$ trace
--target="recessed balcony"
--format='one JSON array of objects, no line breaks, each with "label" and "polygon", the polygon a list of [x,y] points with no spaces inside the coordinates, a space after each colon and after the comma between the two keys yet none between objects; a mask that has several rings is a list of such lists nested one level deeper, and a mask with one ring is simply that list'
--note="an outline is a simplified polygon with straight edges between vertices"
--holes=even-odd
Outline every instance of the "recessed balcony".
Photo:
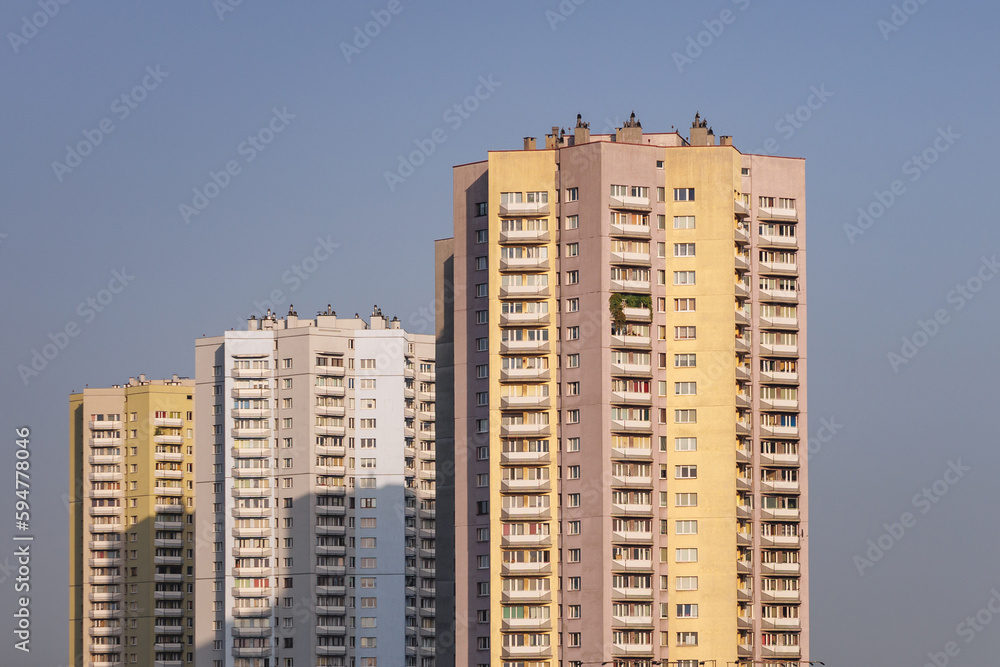
[{"label": "recessed balcony", "polygon": [[548,202],[509,202],[507,203],[501,203],[499,207],[499,215],[503,217],[518,217],[523,216],[527,217],[548,215],[550,210]]},{"label": "recessed balcony", "polygon": [[750,212],[748,208],[743,201],[739,200],[734,200],[734,216],[741,218],[745,218],[750,216]]},{"label": "recessed balcony", "polygon": [[233,368],[231,371],[231,377],[236,378],[270,378],[272,372],[270,368]]},{"label": "recessed balcony", "polygon": [[743,224],[737,224],[734,228],[734,240],[737,244],[744,245],[749,245],[750,241],[748,231]]},{"label": "recessed balcony", "polygon": [[517,313],[501,313],[500,318],[500,326],[526,325],[543,325],[549,323],[549,312],[519,312]]},{"label": "recessed balcony", "polygon": [[546,381],[550,379],[550,372],[548,368],[511,368],[500,370],[500,379],[504,382],[527,381]]},{"label": "recessed balcony", "polygon": [[634,196],[626,195],[613,195],[609,197],[609,207],[615,209],[628,210],[651,211],[651,206],[649,197]]},{"label": "recessed balcony", "polygon": [[549,296],[549,285],[501,285],[499,289],[499,294],[500,298],[539,298]]},{"label": "recessed balcony", "polygon": [[500,231],[499,242],[502,244],[528,243],[546,243],[551,239],[548,230],[522,230]]},{"label": "recessed balcony", "polygon": [[791,222],[798,222],[797,209],[759,206],[757,210],[757,219],[764,221]]},{"label": "recessed balcony", "polygon": [[505,271],[543,271],[549,269],[549,261],[547,257],[517,257],[503,258],[500,259],[500,270]]},{"label": "recessed balcony", "polygon": [[649,252],[616,251],[612,251],[610,259],[612,264],[619,264],[649,266],[651,263],[651,257]]},{"label": "recessed balcony", "polygon": [[740,298],[749,298],[750,294],[749,285],[741,281],[734,281],[734,287],[735,295]]},{"label": "recessed balcony", "polygon": [[738,271],[745,272],[750,270],[750,260],[749,255],[745,255],[740,253],[736,253],[734,257],[735,263],[735,269]]},{"label": "recessed balcony", "polygon": [[650,293],[650,280],[624,280],[612,279],[610,286],[611,291],[617,292],[636,293]]}]

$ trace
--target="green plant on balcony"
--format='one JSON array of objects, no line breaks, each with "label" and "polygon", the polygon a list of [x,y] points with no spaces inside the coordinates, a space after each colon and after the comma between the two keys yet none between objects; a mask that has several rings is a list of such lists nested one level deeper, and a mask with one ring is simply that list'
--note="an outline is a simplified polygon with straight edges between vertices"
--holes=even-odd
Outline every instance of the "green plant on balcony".
[{"label": "green plant on balcony", "polygon": [[652,301],[649,295],[613,293],[609,298],[609,308],[613,326],[618,330],[624,326],[626,319],[624,312],[624,307],[635,308],[642,308],[651,309]]}]

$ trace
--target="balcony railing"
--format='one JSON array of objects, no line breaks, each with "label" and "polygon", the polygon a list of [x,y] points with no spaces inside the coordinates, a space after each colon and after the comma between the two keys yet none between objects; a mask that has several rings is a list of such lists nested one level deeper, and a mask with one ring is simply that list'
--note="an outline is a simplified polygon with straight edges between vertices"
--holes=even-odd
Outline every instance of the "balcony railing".
[{"label": "balcony railing", "polygon": [[642,225],[615,223],[611,223],[610,228],[610,234],[613,236],[622,236],[632,238],[636,238],[649,239],[651,234],[650,225]]},{"label": "balcony railing", "polygon": [[546,243],[551,239],[548,230],[512,230],[510,231],[501,231],[499,239],[501,244],[528,243]]},{"label": "balcony railing", "polygon": [[650,292],[650,280],[625,280],[611,279],[611,291],[634,293],[646,293]]},{"label": "balcony railing", "polygon": [[549,324],[549,312],[533,312],[521,313],[501,313],[500,320],[501,326],[523,325],[523,324],[536,325]]},{"label": "balcony railing", "polygon": [[549,215],[549,204],[546,202],[510,202],[505,204],[501,203],[499,209],[499,215],[503,217],[534,216]]},{"label": "balcony railing", "polygon": [[536,271],[547,270],[549,267],[549,261],[547,257],[523,257],[519,258],[500,258],[500,270],[517,270]]},{"label": "balcony railing", "polygon": [[546,285],[509,285],[505,286],[501,285],[499,289],[499,296],[502,298],[534,298],[545,297],[549,295],[549,287]]},{"label": "balcony railing", "polygon": [[550,372],[548,368],[514,368],[510,369],[501,369],[501,381],[507,382],[520,381],[546,381],[550,379]]},{"label": "balcony railing", "polygon": [[649,197],[622,195],[612,195],[609,199],[609,207],[615,209],[648,211],[652,209]]},{"label": "balcony railing", "polygon": [[785,222],[794,222],[798,220],[796,209],[759,206],[757,212],[757,219],[761,220]]}]

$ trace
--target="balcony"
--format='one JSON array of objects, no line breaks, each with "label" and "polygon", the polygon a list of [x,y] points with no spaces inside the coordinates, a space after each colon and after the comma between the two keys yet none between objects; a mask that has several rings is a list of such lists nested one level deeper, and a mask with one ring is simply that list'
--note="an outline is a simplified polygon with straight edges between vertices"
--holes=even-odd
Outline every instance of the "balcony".
[{"label": "balcony", "polygon": [[764,437],[773,437],[796,438],[798,437],[798,430],[797,426],[765,425],[760,425],[760,435]]},{"label": "balcony", "polygon": [[500,544],[504,547],[549,547],[552,543],[551,535],[547,534],[523,534],[519,535],[502,535]]},{"label": "balcony", "polygon": [[798,274],[797,264],[785,262],[777,262],[761,261],[759,267],[760,273],[769,274],[773,274],[793,276]]},{"label": "balcony", "polygon": [[750,260],[749,255],[742,254],[736,253],[734,258],[735,260],[735,269],[738,271],[745,272],[750,270]]},{"label": "balcony", "polygon": [[766,383],[781,384],[798,384],[798,372],[761,371],[760,375],[761,381]]},{"label": "balcony", "polygon": [[270,378],[271,376],[272,370],[268,368],[252,368],[248,369],[236,368],[231,369],[231,377],[236,378]]},{"label": "balcony", "polygon": [[123,441],[119,436],[118,438],[93,438],[89,439],[89,444],[92,448],[115,447],[121,446]]},{"label": "balcony", "polygon": [[315,365],[314,370],[315,374],[325,376],[344,377],[346,373],[345,367],[342,365]]},{"label": "balcony", "polygon": [[760,297],[762,301],[786,303],[797,303],[798,299],[796,290],[763,289],[760,289]]},{"label": "balcony", "polygon": [[98,481],[121,481],[123,478],[123,472],[102,472],[100,473],[90,473],[88,477],[89,481],[95,482]]},{"label": "balcony", "polygon": [[178,538],[174,539],[158,539],[154,539],[154,547],[165,548],[183,548],[183,543],[182,539]]},{"label": "balcony", "polygon": [[94,602],[101,602],[120,601],[124,595],[120,592],[114,593],[106,593],[90,593],[88,597],[89,601]]},{"label": "balcony", "polygon": [[505,326],[522,325],[526,324],[533,325],[543,325],[549,323],[549,312],[522,312],[520,313],[501,313],[500,318],[500,325]]},{"label": "balcony", "polygon": [[550,460],[550,455],[548,451],[515,451],[511,452],[503,452],[501,455],[501,465],[507,465],[531,463],[548,463]]},{"label": "balcony", "polygon": [[740,505],[738,504],[736,508],[736,514],[738,518],[743,519],[748,519],[752,518],[753,512],[752,506],[746,505]]},{"label": "balcony", "polygon": [[736,481],[736,486],[737,490],[742,491],[748,491],[752,490],[752,483],[750,478],[737,476]]},{"label": "balcony", "polygon": [[320,524],[313,527],[317,535],[334,536],[342,536],[346,535],[346,525],[324,524]]},{"label": "balcony", "polygon": [[316,426],[315,431],[316,435],[323,436],[342,436],[346,435],[346,426],[331,426]]},{"label": "balcony", "polygon": [[652,485],[652,479],[651,475],[645,475],[641,476],[637,475],[626,476],[618,475],[612,475],[611,480],[611,485],[618,487],[644,487]]},{"label": "balcony", "polygon": [[317,505],[315,509],[317,515],[326,516],[344,516],[346,513],[346,507],[342,505],[338,506],[334,505]]},{"label": "balcony", "polygon": [[500,298],[539,298],[549,296],[549,289],[548,285],[502,285],[499,289],[499,294]]},{"label": "balcony", "polygon": [[767,658],[797,658],[801,652],[800,646],[784,646],[773,645],[769,646],[761,646],[761,656]]},{"label": "balcony", "polygon": [[750,212],[747,206],[743,201],[739,199],[734,199],[734,216],[741,218],[745,218],[750,216]]},{"label": "balcony", "polygon": [[513,368],[509,369],[501,369],[500,376],[501,381],[506,382],[524,381],[528,382],[533,381],[546,381],[550,379],[550,372],[548,368]]},{"label": "balcony", "polygon": [[651,258],[649,252],[611,251],[611,264],[622,264],[648,266],[651,264]]},{"label": "balcony", "polygon": [[736,397],[736,405],[741,408],[749,409],[751,405],[750,395],[746,393],[741,392],[737,392]]},{"label": "balcony", "polygon": [[631,377],[651,377],[652,373],[651,364],[623,363],[611,363],[611,371],[613,375]]},{"label": "balcony", "polygon": [[347,652],[347,648],[346,645],[342,645],[336,646],[332,645],[328,646],[317,645],[315,649],[317,656],[345,656]]},{"label": "balcony", "polygon": [[119,506],[104,506],[102,507],[90,507],[89,512],[90,516],[111,516],[121,514],[123,513],[123,508]]},{"label": "balcony", "polygon": [[632,293],[650,293],[650,280],[623,280],[611,279],[610,291]]},{"label": "balcony", "polygon": [[231,511],[232,516],[235,518],[264,518],[272,516],[272,508],[268,507],[234,507]]},{"label": "balcony", "polygon": [[162,427],[179,428],[184,425],[184,421],[179,418],[154,418],[153,423],[153,427]]},{"label": "balcony", "polygon": [[116,653],[122,650],[121,644],[91,644],[88,646],[90,653]]},{"label": "balcony", "polygon": [[[92,540],[88,542],[88,548],[92,550],[106,550],[110,549],[115,550],[121,548],[123,543],[121,540]],[[109,527],[101,526],[102,529],[106,529]]]},{"label": "balcony", "polygon": [[231,453],[233,457],[238,459],[255,458],[263,458],[272,456],[272,449],[268,446],[270,441],[262,440],[259,443],[266,446],[260,447],[235,447],[231,448]]},{"label": "balcony", "polygon": [[154,573],[154,582],[177,583],[182,582],[184,578],[184,575],[180,573]]},{"label": "balcony", "polygon": [[545,658],[553,656],[551,646],[503,646],[501,650],[502,651],[501,658]]},{"label": "balcony", "polygon": [[626,448],[612,447],[612,458],[617,459],[650,459],[652,455],[652,451],[651,448],[646,448],[632,447]]},{"label": "balcony", "polygon": [[94,420],[89,422],[89,428],[92,430],[119,430],[123,427],[123,422],[117,420],[113,421],[107,420]]},{"label": "balcony", "polygon": [[172,601],[181,600],[184,598],[184,592],[179,590],[173,591],[154,591],[154,600],[168,600]]},{"label": "balcony", "polygon": [[501,437],[535,437],[548,436],[550,433],[550,427],[548,423],[515,423],[511,424],[501,424]]},{"label": "balcony", "polygon": [[799,329],[798,321],[796,317],[762,317],[760,319],[761,328],[789,330],[795,331]]},{"label": "balcony", "polygon": [[502,244],[528,243],[546,243],[551,239],[548,230],[524,230],[500,231],[499,242]]},{"label": "balcony", "polygon": [[155,565],[184,565],[184,560],[183,556],[154,556],[153,561]]},{"label": "balcony", "polygon": [[339,456],[344,456],[346,453],[346,447],[342,445],[316,445],[314,451],[316,455]]},{"label": "balcony", "polygon": [[737,244],[744,245],[749,245],[750,241],[747,229],[741,224],[737,224],[734,228],[734,240]]},{"label": "balcony", "polygon": [[231,572],[232,576],[237,577],[269,577],[272,573],[272,569],[269,567],[234,567]]},{"label": "balcony", "polygon": [[235,647],[231,649],[234,657],[239,658],[267,658],[271,656],[271,647]]},{"label": "balcony", "polygon": [[506,604],[515,603],[526,603],[551,602],[551,590],[510,590],[501,592],[501,602]]},{"label": "balcony", "polygon": [[776,602],[796,602],[800,601],[800,591],[796,590],[771,590],[769,591],[762,591],[761,598],[763,601]]},{"label": "balcony", "polygon": [[652,541],[653,536],[651,531],[612,531],[612,540],[616,542],[633,543],[639,542],[643,543],[647,543]]},{"label": "balcony", "polygon": [[551,619],[547,618],[504,618],[501,623],[501,631],[546,631],[552,629]]},{"label": "balcony", "polygon": [[764,221],[791,222],[797,222],[798,220],[796,209],[759,206],[757,212],[757,219]]},{"label": "balcony", "polygon": [[509,202],[507,203],[501,203],[499,207],[499,215],[503,217],[518,217],[523,216],[527,217],[548,215],[550,210],[548,202]]},{"label": "balcony", "polygon": [[609,207],[614,209],[629,210],[650,211],[652,207],[650,203],[649,197],[622,195],[613,195],[609,197]]},{"label": "balcony", "polygon": [[650,570],[652,569],[652,560],[620,559],[612,559],[612,567],[613,571],[627,571]]},{"label": "balcony", "polygon": [[231,428],[231,437],[239,439],[268,438],[272,431],[268,428]]},{"label": "balcony", "polygon": [[322,636],[346,636],[347,632],[347,627],[343,625],[324,625],[320,626],[316,626],[316,634]]},{"label": "balcony", "polygon": [[343,405],[339,406],[329,406],[317,405],[315,408],[315,414],[322,416],[343,417],[346,413],[346,409]]},{"label": "balcony", "polygon": [[610,235],[615,236],[632,238],[649,239],[651,234],[649,225],[639,225],[631,224],[611,223],[610,228]]},{"label": "balcony", "polygon": [[344,615],[348,612],[346,606],[342,605],[318,605],[316,608],[316,613],[322,615]]},{"label": "balcony", "polygon": [[761,398],[760,401],[761,408],[765,410],[776,410],[797,411],[799,407],[798,400],[796,399],[781,399],[777,398],[773,399],[765,399]]},{"label": "balcony", "polygon": [[547,257],[522,257],[518,258],[500,258],[500,270],[505,271],[543,271],[549,269],[549,261]]},{"label": "balcony", "polygon": [[647,420],[611,420],[611,431],[634,433],[649,433],[652,429],[651,421]]},{"label": "balcony", "polygon": [[532,493],[533,492],[545,492],[550,490],[550,483],[549,479],[512,479],[510,480],[501,480],[501,492],[507,493],[524,492]]},{"label": "balcony", "polygon": [[796,494],[800,492],[800,486],[798,481],[770,480],[761,480],[759,489],[763,492],[785,493]]},{"label": "balcony", "polygon": [[262,388],[234,388],[231,392],[231,397],[235,399],[248,398],[269,398],[271,393],[269,388],[264,387]]},{"label": "balcony", "polygon": [[122,626],[110,626],[106,627],[93,627],[89,628],[89,635],[93,637],[97,637],[116,636],[122,634],[123,630]]},{"label": "balcony", "polygon": [[793,236],[780,236],[776,235],[758,234],[758,245],[762,247],[787,248],[793,249],[797,247],[797,237]]},{"label": "balcony", "polygon": [[619,652],[629,655],[652,654],[652,644],[629,644],[613,643],[613,650]]},{"label": "balcony", "polygon": [[502,396],[500,400],[500,409],[516,409],[520,408],[535,409],[550,408],[550,401],[549,396]]},{"label": "balcony", "polygon": [[651,344],[651,340],[649,336],[628,335],[618,335],[612,335],[612,347],[619,347],[645,349],[649,349]]},{"label": "balcony", "polygon": [[762,535],[760,539],[761,546],[772,547],[782,547],[799,548],[801,545],[799,537],[796,535],[786,536],[788,535]]},{"label": "balcony", "polygon": [[798,345],[776,344],[770,344],[760,343],[759,348],[759,354],[763,356],[778,356],[785,357],[798,355]]},{"label": "balcony", "polygon": [[795,508],[760,508],[760,515],[762,520],[789,520],[798,521],[800,518],[799,509]]},{"label": "balcony", "polygon": [[269,587],[259,587],[255,588],[245,587],[233,587],[231,590],[232,596],[236,598],[260,598],[269,597],[272,593],[272,589]]},{"label": "balcony", "polygon": [[797,631],[801,630],[801,624],[799,618],[764,618],[762,621],[762,628],[766,630],[786,630]]},{"label": "balcony", "polygon": [[633,627],[650,626],[652,623],[652,616],[628,616],[612,615],[612,621],[613,627],[624,627],[629,628]]},{"label": "balcony", "polygon": [[[736,381],[750,381],[751,378],[749,366],[737,365],[735,369],[736,373]],[[746,342],[740,339],[737,345],[741,344],[746,348]]]},{"label": "balcony", "polygon": [[528,507],[509,507],[501,509],[501,518],[507,520],[542,519],[548,519],[550,516],[550,508],[547,506],[532,506]]},{"label": "balcony", "polygon": [[184,471],[180,470],[154,470],[154,477],[162,479],[182,479],[184,475]]},{"label": "balcony", "polygon": [[184,458],[183,452],[154,452],[154,461],[161,462],[182,462]]},{"label": "balcony", "polygon": [[734,290],[736,297],[745,299],[750,297],[749,285],[747,283],[740,281],[734,281]]},{"label": "balcony", "polygon": [[533,354],[544,353],[550,351],[549,340],[508,340],[500,342],[500,352],[503,354],[516,354],[520,353]]},{"label": "balcony", "polygon": [[267,408],[235,408],[230,411],[230,416],[235,419],[246,418],[258,419],[263,418],[267,418],[271,416],[271,410]]},{"label": "balcony", "polygon": [[799,457],[797,453],[760,453],[760,463],[766,465],[799,465]]},{"label": "balcony", "polygon": [[118,464],[122,463],[122,455],[93,455],[88,457],[88,460],[91,465],[99,465]]},{"label": "balcony", "polygon": [[232,616],[238,618],[270,618],[273,610],[268,606],[243,607],[235,606],[231,608]]},{"label": "balcony", "polygon": [[317,396],[332,396],[343,397],[346,393],[345,387],[341,386],[326,385],[324,386],[315,386],[314,388]]},{"label": "balcony", "polygon": [[653,594],[652,588],[620,587],[614,587],[612,590],[612,598],[623,599],[651,598]]},{"label": "balcony", "polygon": [[162,444],[179,445],[183,444],[184,440],[183,435],[169,434],[164,434],[160,435],[154,435],[153,440],[155,444]]},{"label": "balcony", "polygon": [[622,310],[627,321],[650,322],[652,319],[652,313],[650,309],[645,307],[632,307],[624,306]]}]

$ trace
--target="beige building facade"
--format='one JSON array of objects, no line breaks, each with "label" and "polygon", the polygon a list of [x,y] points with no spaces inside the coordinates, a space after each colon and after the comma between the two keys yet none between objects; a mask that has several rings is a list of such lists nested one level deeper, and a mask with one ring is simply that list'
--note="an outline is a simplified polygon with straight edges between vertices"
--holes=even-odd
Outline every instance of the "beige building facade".
[{"label": "beige building facade", "polygon": [[592,135],[581,118],[568,134],[554,127],[542,146],[526,137],[523,150],[490,152],[487,160],[454,168],[454,238],[437,241],[438,355],[442,404],[454,404],[454,424],[441,420],[439,436],[441,474],[440,525],[455,525],[454,535],[439,535],[439,569],[456,573],[453,581],[438,580],[438,664],[531,667],[601,663],[629,667],[767,662],[788,667],[809,659],[806,430],[805,176],[803,160],[741,154],[728,136],[719,137],[697,116],[688,136],[644,133],[634,116],[613,135]]}]

